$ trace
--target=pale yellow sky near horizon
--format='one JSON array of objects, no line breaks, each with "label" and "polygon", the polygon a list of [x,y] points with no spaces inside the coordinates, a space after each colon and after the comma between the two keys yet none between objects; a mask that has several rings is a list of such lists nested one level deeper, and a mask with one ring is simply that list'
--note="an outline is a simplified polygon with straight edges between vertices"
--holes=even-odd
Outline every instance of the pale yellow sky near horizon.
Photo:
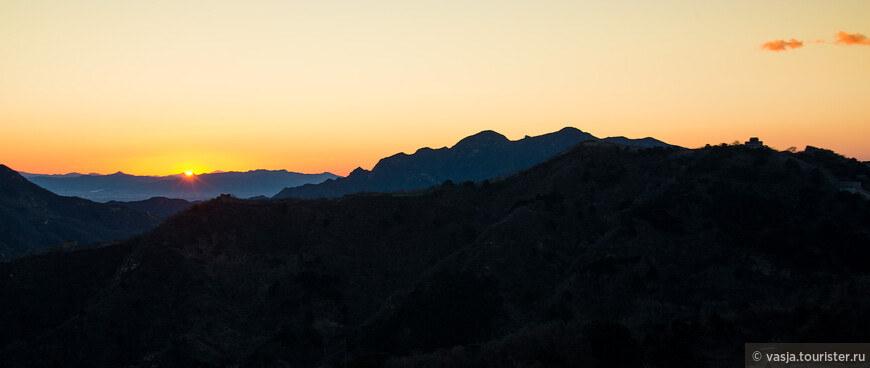
[{"label": "pale yellow sky near horizon", "polygon": [[[870,34],[870,1],[767,0],[714,2],[682,1],[365,1],[86,1],[7,0],[0,5],[0,162],[20,171],[45,173],[88,172],[160,175],[187,171],[271,169],[346,174],[358,165],[370,169],[379,158],[424,147],[450,146],[466,136],[491,128],[514,140],[573,126],[597,136],[653,137],[689,148],[758,136],[777,149],[810,145],[828,148],[847,156],[870,161],[870,45],[833,45],[836,32]],[[804,47],[777,52],[761,49],[763,42],[793,38],[804,41]]]}]

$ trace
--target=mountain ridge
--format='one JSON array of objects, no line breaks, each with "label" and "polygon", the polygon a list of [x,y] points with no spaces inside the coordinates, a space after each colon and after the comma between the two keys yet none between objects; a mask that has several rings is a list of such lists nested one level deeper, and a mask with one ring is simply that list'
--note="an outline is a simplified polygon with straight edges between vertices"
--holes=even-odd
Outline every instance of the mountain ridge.
[{"label": "mountain ridge", "polygon": [[[454,146],[434,149],[426,147],[418,149],[413,154],[399,153],[380,159],[370,171],[358,167],[346,177],[313,184],[284,188],[272,198],[330,198],[360,192],[385,192],[418,190],[440,184],[448,180],[455,182],[471,181],[476,182],[512,174],[541,162],[575,144],[588,140],[600,140],[594,136],[573,127],[565,127],[558,131],[512,141],[501,134],[491,130],[486,130],[461,139]],[[620,144],[645,147],[671,146],[663,142],[649,138],[635,140],[619,137],[603,139],[603,141],[618,140]]]}]

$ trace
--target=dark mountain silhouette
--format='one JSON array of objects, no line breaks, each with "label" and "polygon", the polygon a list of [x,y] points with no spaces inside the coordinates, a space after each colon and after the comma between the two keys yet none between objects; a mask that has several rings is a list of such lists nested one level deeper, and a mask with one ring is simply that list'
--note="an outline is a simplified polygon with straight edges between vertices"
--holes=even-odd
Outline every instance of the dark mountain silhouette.
[{"label": "dark mountain silhouette", "polygon": [[110,201],[106,204],[130,208],[139,211],[148,213],[161,220],[163,220],[174,214],[186,209],[194,204],[194,203],[181,199],[173,199],[162,197],[153,197],[146,200],[138,201],[120,202],[122,201]]},{"label": "dark mountain silhouette", "polygon": [[318,183],[328,179],[333,179],[338,177],[330,173],[312,174],[304,174],[279,170],[256,170],[245,172],[218,172],[187,177],[183,175],[161,176],[137,176],[125,174],[120,172],[108,175],[76,175],[58,176],[29,174],[29,180],[59,195],[80,197],[97,201],[138,201],[156,197],[181,198],[189,201],[210,199],[222,194],[230,194],[242,198],[246,198],[261,195],[272,195],[287,186],[296,186],[308,183]]},{"label": "dark mountain silhouette", "polygon": [[[423,148],[410,155],[400,153],[380,160],[370,172],[359,167],[346,177],[315,184],[286,188],[272,198],[330,198],[360,192],[382,192],[405,191],[427,188],[449,180],[456,183],[467,181],[477,182],[509,175],[537,164],[573,145],[586,140],[598,140],[592,135],[571,127],[552,133],[511,141],[502,135],[493,131],[484,131],[463,139],[452,147],[439,149]],[[605,139],[620,144],[645,147],[668,146],[664,143],[650,138],[636,140],[618,137]]]},{"label": "dark mountain silhouette", "polygon": [[121,206],[96,203],[84,199],[59,196],[39,187],[4,165],[0,165],[0,258],[17,256],[29,252],[43,250],[50,247],[108,241],[128,237],[149,230],[158,224],[158,219],[153,216]]},{"label": "dark mountain silhouette", "polygon": [[741,365],[746,341],[855,342],[870,339],[870,262],[870,201],[839,188],[837,182],[856,181],[867,190],[870,168],[825,150],[809,149],[800,154],[722,145],[695,150],[633,148],[591,141],[579,145],[539,165],[503,180],[444,185],[409,195],[359,194],[332,200],[242,200],[225,197],[192,206],[141,237],[109,247],[37,256],[0,264],[0,360],[7,366],[294,366],[359,367],[440,366],[729,367]]}]

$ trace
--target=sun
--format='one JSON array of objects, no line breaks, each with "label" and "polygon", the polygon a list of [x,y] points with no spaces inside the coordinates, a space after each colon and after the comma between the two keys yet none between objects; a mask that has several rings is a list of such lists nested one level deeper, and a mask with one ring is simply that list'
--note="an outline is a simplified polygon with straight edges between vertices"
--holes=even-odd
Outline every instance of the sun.
[{"label": "sun", "polygon": [[194,172],[192,171],[185,171],[184,174],[189,177],[193,176],[194,174]]}]

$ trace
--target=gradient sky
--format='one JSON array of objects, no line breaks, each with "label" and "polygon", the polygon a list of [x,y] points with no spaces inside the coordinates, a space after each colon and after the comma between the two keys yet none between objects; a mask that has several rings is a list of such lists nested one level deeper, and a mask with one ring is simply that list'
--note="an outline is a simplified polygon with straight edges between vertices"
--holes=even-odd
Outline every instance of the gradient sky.
[{"label": "gradient sky", "polygon": [[[775,148],[818,146],[870,161],[870,45],[833,44],[837,32],[870,34],[870,0],[595,1],[338,1],[276,1],[2,0],[0,12],[0,162],[20,171],[43,173],[79,172],[161,174],[193,171],[268,169],[345,174],[357,166],[371,168],[379,158],[424,147],[450,146],[463,137],[491,128],[514,140],[573,126],[598,136],[654,137],[689,148],[758,136]],[[793,38],[806,42],[803,47],[776,52],[761,48],[765,42]]]}]

